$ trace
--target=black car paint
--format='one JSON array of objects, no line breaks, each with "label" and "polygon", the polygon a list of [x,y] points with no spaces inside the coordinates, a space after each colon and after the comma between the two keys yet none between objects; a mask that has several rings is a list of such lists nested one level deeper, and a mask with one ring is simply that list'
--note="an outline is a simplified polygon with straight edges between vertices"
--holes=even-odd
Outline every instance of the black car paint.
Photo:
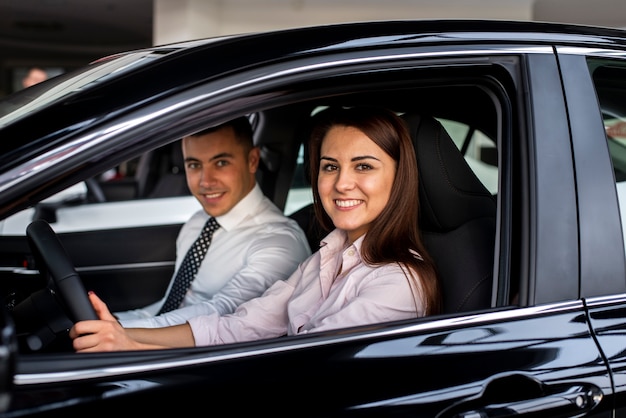
[{"label": "black car paint", "polygon": [[[315,346],[315,341],[303,343],[303,348],[288,348],[279,355],[263,355],[263,345],[251,353],[242,354],[235,348],[211,360],[203,359],[197,350],[188,350],[188,366],[137,374],[131,379],[120,377],[89,389],[79,383],[56,384],[50,393],[44,384],[40,393],[48,396],[45,403],[68,398],[87,399],[98,395],[107,398],[113,394],[132,393],[147,401],[142,406],[142,412],[151,413],[170,408],[174,398],[189,409],[206,408],[207,398],[198,394],[200,390],[210,394],[212,405],[228,404],[232,414],[269,413],[283,416],[289,411],[305,416],[383,416],[408,415],[420,417],[451,416],[497,404],[506,405],[548,402],[556,394],[572,390],[582,398],[596,392],[611,393],[611,387],[604,362],[590,336],[582,306],[578,304],[537,313],[532,308],[526,318],[523,311],[512,313],[506,327],[487,321],[475,324],[470,320],[460,328],[457,324],[446,331],[442,324],[408,324],[409,331],[401,331],[391,339],[384,331],[358,341],[341,341]],[[22,400],[18,389],[15,401],[35,408],[32,386]],[[118,404],[107,400],[96,407],[101,412],[114,413]],[[145,356],[137,356],[130,367],[140,369],[148,362]],[[590,410],[596,403],[586,403],[586,407],[569,409],[576,414]],[[87,412],[93,405],[70,407],[71,412]],[[75,368],[80,371],[82,359],[68,357],[66,361],[76,361]],[[152,356],[155,361],[166,361],[167,357],[160,353]],[[167,390],[167,397],[157,396],[161,390]],[[282,345],[267,344],[269,350]],[[235,365],[229,355],[237,359]],[[302,388],[308,389],[303,397]]]}]

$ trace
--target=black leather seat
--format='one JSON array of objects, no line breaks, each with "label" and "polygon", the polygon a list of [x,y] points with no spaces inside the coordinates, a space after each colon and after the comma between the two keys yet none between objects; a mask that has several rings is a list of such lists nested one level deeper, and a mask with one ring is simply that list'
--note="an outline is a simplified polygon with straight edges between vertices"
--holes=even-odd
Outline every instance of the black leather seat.
[{"label": "black leather seat", "polygon": [[420,226],[422,230],[424,243],[437,265],[442,284],[444,313],[452,313],[487,308],[491,305],[496,217],[496,200],[475,175],[459,150],[441,124],[433,117],[407,113],[403,117],[407,124],[415,147],[420,177]]},{"label": "black leather seat", "polygon": [[304,232],[312,252],[314,252],[318,250],[322,239],[330,232],[325,230],[324,230],[315,216],[313,203],[311,203],[292,213],[292,214],[288,216],[296,221]]},{"label": "black leather seat", "polygon": [[153,161],[154,171],[161,174],[152,187],[148,195],[151,198],[182,196],[191,195],[186,180],[183,152],[182,154],[181,141],[177,141],[164,148],[165,152],[158,156],[152,156],[157,161]]}]

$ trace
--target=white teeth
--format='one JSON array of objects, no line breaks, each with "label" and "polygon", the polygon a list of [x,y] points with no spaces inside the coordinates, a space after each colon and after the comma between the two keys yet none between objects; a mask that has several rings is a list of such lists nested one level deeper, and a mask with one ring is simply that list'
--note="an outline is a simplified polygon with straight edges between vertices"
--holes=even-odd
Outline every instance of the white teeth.
[{"label": "white teeth", "polygon": [[363,202],[360,200],[352,199],[354,200],[335,200],[335,204],[340,207],[345,208],[356,206]]},{"label": "white teeth", "polygon": [[205,194],[205,197],[211,199],[211,198],[215,198],[221,195],[219,194],[221,193],[214,193],[212,194]]}]

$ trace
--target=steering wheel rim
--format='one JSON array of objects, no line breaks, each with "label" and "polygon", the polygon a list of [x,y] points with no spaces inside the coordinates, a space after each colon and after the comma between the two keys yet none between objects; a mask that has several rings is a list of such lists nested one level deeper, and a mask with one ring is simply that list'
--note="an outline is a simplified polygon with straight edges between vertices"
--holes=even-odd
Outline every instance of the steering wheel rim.
[{"label": "steering wheel rim", "polygon": [[81,279],[58,237],[46,221],[39,219],[30,223],[26,230],[27,239],[35,260],[36,265],[42,275],[51,277],[61,301],[67,309],[71,320],[75,322],[86,320],[99,319],[89,300]]}]

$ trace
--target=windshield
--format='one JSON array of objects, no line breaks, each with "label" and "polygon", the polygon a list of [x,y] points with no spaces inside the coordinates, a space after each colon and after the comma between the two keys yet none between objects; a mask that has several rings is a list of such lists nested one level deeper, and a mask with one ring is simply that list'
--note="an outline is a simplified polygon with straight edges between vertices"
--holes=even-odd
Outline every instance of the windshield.
[{"label": "windshield", "polygon": [[35,111],[57,101],[62,100],[73,94],[91,86],[99,84],[113,76],[140,67],[173,51],[175,49],[161,49],[157,50],[143,50],[106,57],[96,61],[80,69],[63,74],[12,94],[0,101],[0,128],[5,126],[21,118],[30,112]]}]

